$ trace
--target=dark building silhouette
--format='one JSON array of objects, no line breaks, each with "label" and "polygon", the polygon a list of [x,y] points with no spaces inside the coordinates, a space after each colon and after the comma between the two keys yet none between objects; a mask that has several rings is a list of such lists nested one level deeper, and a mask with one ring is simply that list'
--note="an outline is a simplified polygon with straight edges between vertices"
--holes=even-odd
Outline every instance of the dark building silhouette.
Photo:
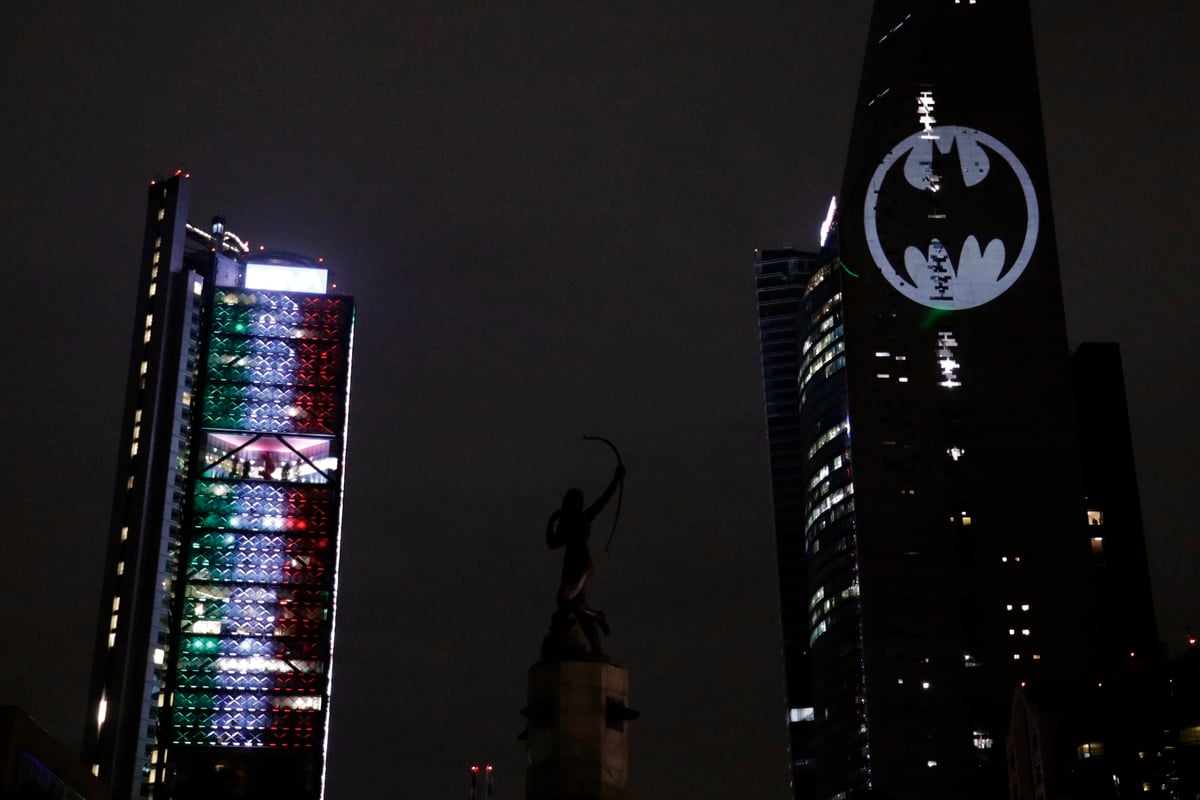
[{"label": "dark building silhouette", "polygon": [[1096,610],[1104,621],[1104,655],[1109,664],[1118,665],[1129,659],[1144,659],[1159,656],[1160,645],[1154,613],[1147,557],[1119,346],[1114,343],[1084,343],[1072,354],[1071,365],[1091,545],[1098,576],[1099,597]]},{"label": "dark building silhouette", "polygon": [[1200,795],[1200,648],[1193,646],[1170,661],[1156,658],[1134,659],[1114,679],[1092,686],[1051,686],[1019,688],[1014,696],[1011,734],[1007,743],[1011,800],[1114,800],[1118,798],[1147,798],[1151,800],[1192,800]]},{"label": "dark building silhouette", "polygon": [[7,800],[108,800],[111,796],[107,786],[91,774],[90,770],[79,761],[70,750],[44,730],[22,710],[14,706],[0,706],[0,798]]},{"label": "dark building silhouette", "polygon": [[114,798],[317,798],[321,796],[327,723],[353,310],[352,298],[329,293],[327,268],[300,256],[251,250],[217,218],[207,230],[189,224],[190,176],[178,173],[170,179],[151,181],[107,557],[83,751],[95,774],[112,786]]},{"label": "dark building silhouette", "polygon": [[757,286],[772,493],[774,504],[788,716],[789,743],[792,762],[792,781],[798,797],[810,797],[815,790],[814,775],[812,678],[808,655],[808,577],[804,535],[807,493],[802,482],[805,464],[799,417],[799,391],[797,383],[801,360],[799,331],[801,302],[808,282],[820,263],[819,256],[785,248],[757,253]]},{"label": "dark building silhouette", "polygon": [[[1121,520],[1121,546],[1142,546],[1131,462],[1118,450],[1105,452],[1114,469],[1103,474],[1082,470],[1048,180],[1028,3],[877,0],[872,18],[838,214],[820,252],[765,251],[756,262],[787,675],[794,791],[798,799],[1007,797],[1006,741],[1016,688],[1096,686],[1115,672],[1101,633],[1097,571],[1087,497]],[[1144,581],[1125,633],[1107,641],[1142,645],[1156,640]],[[1106,426],[1117,408],[1096,406],[1095,425]],[[1096,381],[1112,381],[1110,369],[1082,367]]]}]

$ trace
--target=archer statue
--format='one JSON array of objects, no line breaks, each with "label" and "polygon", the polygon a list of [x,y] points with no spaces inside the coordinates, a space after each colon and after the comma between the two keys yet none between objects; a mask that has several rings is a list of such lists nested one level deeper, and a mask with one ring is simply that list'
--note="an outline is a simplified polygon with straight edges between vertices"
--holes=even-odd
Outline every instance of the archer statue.
[{"label": "archer statue", "polygon": [[[565,548],[560,585],[556,594],[557,609],[552,618],[550,633],[543,644],[543,656],[561,655],[579,650],[571,641],[571,624],[577,624],[587,642],[590,656],[602,657],[604,653],[600,633],[608,634],[610,629],[603,612],[587,605],[585,591],[594,567],[588,544],[591,524],[622,485],[625,470],[617,452],[618,464],[606,489],[593,503],[585,508],[583,491],[573,487],[564,494],[561,507],[552,513],[547,524],[546,539],[549,549]],[[584,437],[604,441],[617,453],[615,446],[601,437]]]}]

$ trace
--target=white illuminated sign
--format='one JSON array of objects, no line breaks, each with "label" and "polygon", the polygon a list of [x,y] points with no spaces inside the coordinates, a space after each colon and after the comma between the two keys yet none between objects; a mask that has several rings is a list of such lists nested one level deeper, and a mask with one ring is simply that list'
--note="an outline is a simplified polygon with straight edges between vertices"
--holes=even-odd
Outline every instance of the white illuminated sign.
[{"label": "white illuminated sign", "polygon": [[328,270],[320,268],[290,265],[269,264],[248,262],[245,269],[244,288],[277,291],[287,291],[317,294],[325,294],[327,290]]},{"label": "white illuminated sign", "polygon": [[[1040,228],[1039,205],[1030,175],[1011,149],[995,138],[974,128],[932,125],[907,137],[889,152],[874,172],[864,202],[864,231],[872,258],[888,282],[909,299],[927,307],[948,310],[961,310],[983,305],[1004,293],[1020,277],[1032,257]],[[941,211],[895,196],[885,198],[892,214],[887,248],[881,241],[877,215],[884,193],[904,193],[910,188],[942,197]],[[938,174],[934,167],[935,146],[939,156],[957,155],[943,160],[962,174]],[[1021,194],[1021,200],[985,194],[991,186],[1013,186],[1011,194]],[[985,231],[1006,225],[1008,239],[1024,238],[1019,242],[990,237]],[[894,263],[888,252],[902,254],[903,263]],[[961,245],[956,255],[946,248]]]}]

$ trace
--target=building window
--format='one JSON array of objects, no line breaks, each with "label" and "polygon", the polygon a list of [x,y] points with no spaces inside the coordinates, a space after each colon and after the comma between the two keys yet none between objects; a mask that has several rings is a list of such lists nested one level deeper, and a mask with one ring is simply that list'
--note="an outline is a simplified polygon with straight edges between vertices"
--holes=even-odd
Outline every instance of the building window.
[{"label": "building window", "polygon": [[1080,760],[1095,757],[1103,757],[1104,753],[1104,746],[1103,742],[1091,742],[1082,744],[1077,749],[1077,756]]},{"label": "building window", "polygon": [[805,707],[801,708],[793,708],[789,710],[789,722],[793,723],[806,722],[811,722],[815,720],[815,711],[813,707]]},{"label": "building window", "polygon": [[1088,524],[1091,525],[1099,526],[1104,524],[1104,516],[1102,511],[1089,509],[1087,512]]},{"label": "building window", "polygon": [[994,739],[987,731],[975,730],[973,733],[973,744],[976,749],[983,750],[988,750],[993,748],[994,744]]},{"label": "building window", "polygon": [[1103,541],[1103,537],[1097,536],[1093,536],[1091,539],[1091,549],[1094,556],[1102,556],[1104,551]]},{"label": "building window", "polygon": [[1200,745],[1200,725],[1181,729],[1179,735],[1180,743],[1185,746],[1193,746]]}]

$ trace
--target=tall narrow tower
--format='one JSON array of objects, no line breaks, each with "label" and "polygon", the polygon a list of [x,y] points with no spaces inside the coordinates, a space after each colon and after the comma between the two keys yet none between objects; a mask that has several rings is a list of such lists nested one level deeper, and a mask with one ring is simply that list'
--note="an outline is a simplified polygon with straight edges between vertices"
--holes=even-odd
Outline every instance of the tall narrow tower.
[{"label": "tall narrow tower", "polygon": [[189,177],[180,174],[151,184],[125,414],[84,747],[85,757],[118,798],[321,797],[330,684],[353,313],[353,299],[328,293],[328,271],[318,263],[288,253],[252,253],[218,218],[207,231],[188,224]]},{"label": "tall narrow tower", "polygon": [[[813,779],[797,768],[796,797],[981,798],[1006,796],[1003,739],[1016,686],[1095,681],[1104,668],[1097,658],[1094,576],[1074,419],[1069,364],[1028,3],[1015,0],[876,0],[834,235],[822,254],[790,259],[809,273],[795,316],[794,387],[771,381],[768,320],[777,264],[763,256],[758,267],[768,408],[794,389],[794,403],[770,429],[783,591],[789,677],[811,670],[811,704],[791,686],[793,744],[812,742]],[[790,583],[784,563],[803,563],[803,576]],[[780,489],[783,468],[794,475]]]}]

